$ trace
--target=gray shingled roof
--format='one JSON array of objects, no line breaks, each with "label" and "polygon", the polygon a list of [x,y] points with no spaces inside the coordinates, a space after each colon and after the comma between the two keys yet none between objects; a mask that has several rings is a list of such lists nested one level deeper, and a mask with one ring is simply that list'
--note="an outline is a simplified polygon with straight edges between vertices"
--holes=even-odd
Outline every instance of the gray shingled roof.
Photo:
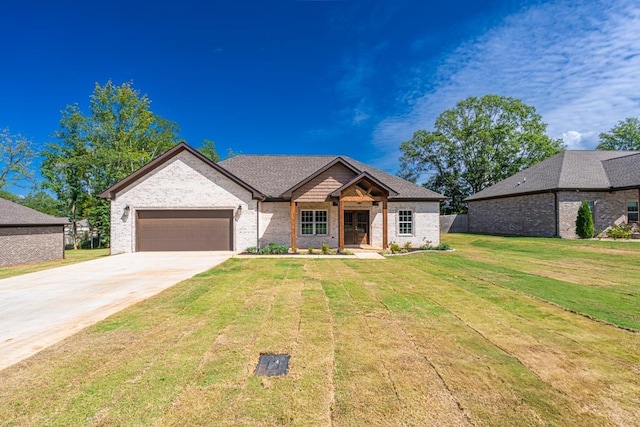
[{"label": "gray shingled roof", "polygon": [[68,223],[67,218],[58,218],[34,210],[5,199],[0,198],[0,226],[18,226],[23,225],[27,226],[36,225],[63,225]]},{"label": "gray shingled roof", "polygon": [[366,172],[398,193],[393,199],[413,198],[418,199],[444,199],[445,197],[437,193],[350,158],[341,156],[269,155],[240,155],[221,161],[219,165],[264,194],[271,198],[280,198],[282,194],[310,176],[320,169],[338,158],[340,158],[361,172]]},{"label": "gray shingled roof", "polygon": [[467,198],[468,201],[540,192],[566,189],[571,190],[607,190],[613,187],[640,186],[640,153],[627,151],[585,151],[569,150],[558,154],[497,183]]},{"label": "gray shingled roof", "polygon": [[636,186],[640,184],[640,153],[632,154],[603,161],[603,164],[612,186],[620,188],[625,187]]}]

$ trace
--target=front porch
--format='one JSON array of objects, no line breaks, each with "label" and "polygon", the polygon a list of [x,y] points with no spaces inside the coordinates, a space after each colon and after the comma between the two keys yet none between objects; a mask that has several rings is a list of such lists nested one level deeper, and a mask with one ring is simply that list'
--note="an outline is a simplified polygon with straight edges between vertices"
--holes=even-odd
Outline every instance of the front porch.
[{"label": "front porch", "polygon": [[304,247],[316,247],[326,244],[343,252],[345,248],[354,249],[376,250],[388,248],[388,197],[391,190],[367,174],[362,173],[346,184],[332,192],[323,202],[306,202],[301,198],[291,198],[290,205],[291,248]]}]

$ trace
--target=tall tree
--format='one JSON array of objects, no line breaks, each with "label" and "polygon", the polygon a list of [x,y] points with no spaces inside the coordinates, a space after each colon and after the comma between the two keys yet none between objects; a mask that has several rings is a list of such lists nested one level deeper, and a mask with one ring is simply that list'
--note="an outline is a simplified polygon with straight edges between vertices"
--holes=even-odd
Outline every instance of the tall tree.
[{"label": "tall tree", "polygon": [[599,133],[600,142],[596,148],[599,150],[640,150],[640,119],[631,117],[619,122],[608,132]]},{"label": "tall tree", "polygon": [[208,158],[214,162],[220,162],[220,157],[216,150],[215,146],[215,142],[210,140],[204,140],[200,149],[199,150],[204,156]]},{"label": "tall tree", "polygon": [[178,125],[152,112],[150,99],[133,88],[131,83],[124,83],[118,87],[109,80],[103,87],[96,83],[89,105],[90,115],[83,115],[76,105],[68,106],[62,113],[61,128],[55,135],[58,142],[47,146],[43,168],[49,170],[44,174],[50,188],[60,197],[68,202],[73,221],[81,213],[88,218],[92,227],[97,227],[101,235],[108,236],[110,226],[109,203],[97,196],[104,190],[122,179],[177,143]]},{"label": "tall tree", "polygon": [[544,159],[561,151],[563,147],[561,141],[549,138],[546,134],[546,125],[532,106],[528,106],[518,99],[494,95],[486,95],[480,98],[470,97],[457,103],[455,107],[440,114],[436,120],[433,131],[420,130],[414,133],[413,138],[401,144],[402,155],[400,176],[415,181],[426,176],[425,186],[449,197],[441,206],[442,213],[465,213],[466,209],[463,199]]},{"label": "tall tree", "polygon": [[19,134],[11,134],[10,129],[0,129],[0,189],[5,188],[9,183],[32,177],[29,169],[31,162],[35,155],[33,144],[30,140]]},{"label": "tall tree", "polygon": [[91,150],[86,137],[88,122],[75,104],[62,111],[62,118],[60,122],[60,129],[53,135],[60,141],[56,143],[48,143],[43,153],[44,158],[41,168],[41,173],[45,180],[44,187],[53,191],[60,202],[64,204],[68,216],[71,223],[71,233],[74,243],[74,249],[77,249],[78,240],[77,223],[85,217],[85,205],[91,194],[89,184],[92,162]]}]

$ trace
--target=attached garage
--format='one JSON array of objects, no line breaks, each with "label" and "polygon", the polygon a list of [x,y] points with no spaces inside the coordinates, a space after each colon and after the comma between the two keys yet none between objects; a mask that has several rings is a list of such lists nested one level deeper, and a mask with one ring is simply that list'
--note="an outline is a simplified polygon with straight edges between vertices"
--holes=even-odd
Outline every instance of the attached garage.
[{"label": "attached garage", "polygon": [[216,251],[221,250],[228,251],[233,250],[233,210],[138,210],[136,217],[136,243],[137,251]]}]

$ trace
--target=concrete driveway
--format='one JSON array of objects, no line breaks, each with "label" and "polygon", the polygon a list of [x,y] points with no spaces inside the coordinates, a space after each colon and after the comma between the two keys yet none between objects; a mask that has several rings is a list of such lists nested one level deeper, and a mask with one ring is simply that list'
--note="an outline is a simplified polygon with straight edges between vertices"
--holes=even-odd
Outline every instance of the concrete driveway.
[{"label": "concrete driveway", "polygon": [[234,252],[141,252],[110,256],[90,261],[0,280],[0,370],[5,368],[133,304],[146,299],[181,281],[224,262],[232,256]]}]

